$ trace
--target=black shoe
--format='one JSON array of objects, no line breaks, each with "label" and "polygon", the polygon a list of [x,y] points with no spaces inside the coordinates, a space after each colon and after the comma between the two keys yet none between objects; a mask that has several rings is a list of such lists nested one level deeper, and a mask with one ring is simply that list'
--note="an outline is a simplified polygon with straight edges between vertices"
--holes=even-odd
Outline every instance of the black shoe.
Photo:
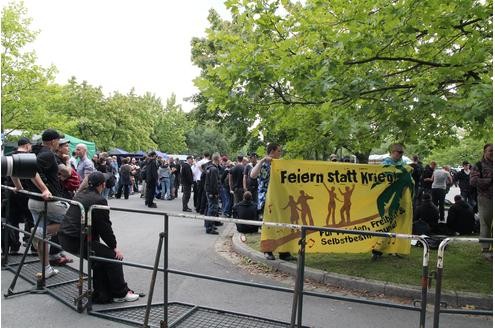
[{"label": "black shoe", "polygon": [[272,252],[265,252],[264,255],[267,260],[275,260],[275,258]]},{"label": "black shoe", "polygon": [[374,261],[378,260],[382,255],[383,253],[380,251],[372,250],[372,255],[371,260]]},{"label": "black shoe", "polygon": [[297,259],[297,258],[289,254],[290,255],[279,255],[280,260],[287,261],[296,261]]},{"label": "black shoe", "polygon": [[157,208],[157,204],[155,203],[153,203],[147,206],[150,208]]},{"label": "black shoe", "polygon": [[206,230],[206,233],[209,234],[217,235],[219,234],[218,231],[217,231],[213,229],[209,230]]},{"label": "black shoe", "polygon": [[182,210],[185,212],[192,212],[192,209],[188,208]]},{"label": "black shoe", "polygon": [[225,225],[221,222],[219,222],[215,221],[214,224],[216,226],[222,226]]}]

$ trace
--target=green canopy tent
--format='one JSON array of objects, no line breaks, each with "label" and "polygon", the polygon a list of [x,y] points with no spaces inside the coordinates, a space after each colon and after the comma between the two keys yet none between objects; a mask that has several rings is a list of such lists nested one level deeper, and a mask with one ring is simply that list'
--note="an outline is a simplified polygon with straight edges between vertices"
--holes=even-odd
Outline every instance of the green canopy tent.
[{"label": "green canopy tent", "polygon": [[69,146],[71,154],[75,149],[77,144],[85,144],[88,150],[87,156],[90,160],[96,152],[96,146],[94,142],[91,142],[74,137],[67,134],[64,134],[64,138],[69,139],[70,142]]}]

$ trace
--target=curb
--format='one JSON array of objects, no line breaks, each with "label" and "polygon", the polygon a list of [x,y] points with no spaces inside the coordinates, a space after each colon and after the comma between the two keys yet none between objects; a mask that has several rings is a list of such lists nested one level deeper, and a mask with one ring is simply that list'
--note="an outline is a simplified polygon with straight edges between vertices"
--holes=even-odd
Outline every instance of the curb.
[{"label": "curb", "polygon": [[[350,276],[328,272],[312,268],[305,267],[305,279],[309,279],[316,282],[353,291],[358,291],[362,292],[364,290],[373,295],[380,295],[402,297],[421,300],[421,288],[409,285],[399,284]],[[233,248],[235,252],[252,260],[270,267],[275,271],[280,271],[291,275],[295,277],[297,264],[280,260],[266,260],[261,252],[254,250],[239,239],[241,234],[234,230],[232,241]],[[468,305],[472,305],[482,309],[492,309],[493,305],[493,298],[486,295],[473,293],[449,291],[443,291],[441,301],[447,303],[448,306],[459,308]],[[428,290],[428,303],[433,305],[434,301],[434,290]]]}]

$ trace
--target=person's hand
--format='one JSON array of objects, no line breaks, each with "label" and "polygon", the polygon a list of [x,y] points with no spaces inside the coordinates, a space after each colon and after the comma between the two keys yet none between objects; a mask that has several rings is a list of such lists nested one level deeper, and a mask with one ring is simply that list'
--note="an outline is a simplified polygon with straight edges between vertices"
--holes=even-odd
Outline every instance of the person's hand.
[{"label": "person's hand", "polygon": [[45,200],[49,200],[52,196],[51,192],[47,189],[44,189],[46,190],[42,192],[41,197]]},{"label": "person's hand", "polygon": [[115,254],[115,258],[119,260],[123,260],[123,256],[124,257],[122,252],[119,249],[115,248],[114,251],[116,255]]},{"label": "person's hand", "polygon": [[267,156],[264,157],[264,161],[268,163],[270,163],[272,159],[272,157],[267,155]]}]

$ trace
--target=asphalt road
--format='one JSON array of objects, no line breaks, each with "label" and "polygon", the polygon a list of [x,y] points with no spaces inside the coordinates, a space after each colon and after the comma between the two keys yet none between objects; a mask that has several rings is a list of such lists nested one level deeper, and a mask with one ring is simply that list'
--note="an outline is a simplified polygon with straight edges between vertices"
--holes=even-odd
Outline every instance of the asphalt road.
[{"label": "asphalt road", "polygon": [[[290,287],[291,279],[280,279],[280,275],[274,275],[256,270],[249,270],[246,265],[238,265],[236,257],[231,255],[226,246],[233,227],[228,225],[221,227],[219,236],[205,234],[202,222],[195,219],[172,217],[170,221],[169,260],[169,267],[173,269],[189,271],[239,280]],[[237,312],[289,322],[292,302],[292,294],[284,293],[209,281],[170,274],[169,284],[169,301],[186,303]],[[303,324],[314,327],[417,327],[419,323],[419,313],[355,303],[305,297],[304,301]],[[122,324],[78,313],[48,295],[29,294],[1,300],[1,321],[2,327],[89,327],[121,327]],[[160,232],[163,231],[163,215],[154,215],[112,211],[111,216],[119,247],[124,253],[124,260],[145,264],[153,265]],[[456,315],[441,315],[441,327],[472,327],[481,328],[493,326],[492,318]],[[151,272],[137,268],[125,267],[125,276],[130,288],[148,293]],[[132,195],[129,200],[110,200],[110,206],[147,210],[142,199],[137,195]],[[157,200],[158,206],[157,211],[181,211],[181,200],[177,199],[172,201]],[[158,276],[153,302],[163,300],[163,279]],[[13,276],[9,271],[2,271],[2,293],[6,292]],[[19,290],[30,286],[20,278],[15,290]],[[428,313],[427,319],[428,327],[432,326],[432,313]],[[137,303],[146,304],[146,297]]]}]

